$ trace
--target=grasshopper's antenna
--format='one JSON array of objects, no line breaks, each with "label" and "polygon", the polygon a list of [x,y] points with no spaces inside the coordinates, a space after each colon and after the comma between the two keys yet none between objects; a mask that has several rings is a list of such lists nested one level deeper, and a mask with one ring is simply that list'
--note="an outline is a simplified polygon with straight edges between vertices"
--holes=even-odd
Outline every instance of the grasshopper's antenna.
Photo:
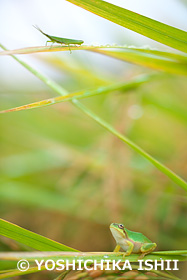
[{"label": "grasshopper's antenna", "polygon": [[45,34],[37,25],[33,25],[34,29],[35,28],[43,34],[45,35]]}]

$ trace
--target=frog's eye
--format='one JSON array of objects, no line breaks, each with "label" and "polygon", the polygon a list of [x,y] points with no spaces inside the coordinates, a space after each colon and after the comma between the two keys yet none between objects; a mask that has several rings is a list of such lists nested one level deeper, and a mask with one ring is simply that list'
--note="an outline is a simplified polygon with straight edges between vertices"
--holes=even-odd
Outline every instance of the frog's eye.
[{"label": "frog's eye", "polygon": [[124,226],[121,224],[120,224],[117,226],[121,229],[124,229]]}]

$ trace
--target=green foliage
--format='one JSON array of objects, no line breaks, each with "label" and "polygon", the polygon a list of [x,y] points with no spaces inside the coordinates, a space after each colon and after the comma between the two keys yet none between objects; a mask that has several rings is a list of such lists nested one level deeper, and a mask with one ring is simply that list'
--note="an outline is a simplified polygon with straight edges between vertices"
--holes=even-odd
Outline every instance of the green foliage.
[{"label": "green foliage", "polygon": [[[32,84],[24,86],[24,83],[12,89],[7,84],[0,92],[10,94],[11,98],[2,97],[1,110],[1,139],[2,143],[1,168],[0,209],[5,219],[14,221],[15,225],[5,220],[0,220],[0,234],[6,238],[0,239],[0,249],[11,253],[0,255],[1,279],[26,274],[15,269],[16,261],[24,256],[24,252],[17,255],[9,251],[28,251],[32,249],[46,251],[67,251],[58,253],[69,258],[74,257],[99,259],[104,255],[100,252],[84,256],[73,247],[83,251],[107,251],[111,258],[116,260],[120,257],[108,252],[113,250],[114,245],[107,226],[112,222],[121,222],[131,230],[141,232],[158,244],[158,251],[146,256],[145,259],[173,259],[186,260],[186,221],[186,194],[187,184],[184,179],[186,175],[186,98],[184,94],[186,90],[187,59],[186,55],[168,51],[122,46],[71,46],[71,51],[80,50],[69,59],[69,46],[44,46],[8,51],[1,45],[4,50],[0,55],[12,55],[14,59],[44,84],[42,90]],[[67,0],[106,19],[183,52],[187,52],[186,32],[100,0]],[[44,51],[49,56],[42,59],[42,63],[59,73],[60,78],[55,81],[14,55],[19,54],[39,53]],[[96,69],[85,63],[84,58],[77,55],[82,50],[87,50],[95,56],[99,54],[108,57],[107,67],[110,71],[101,70],[98,63]],[[54,54],[54,52],[68,51],[68,60]],[[179,279],[174,276],[160,271],[160,276],[170,279]],[[36,257],[37,253],[27,252],[28,260]],[[58,258],[58,254],[46,253],[45,257]],[[138,255],[131,255],[128,259],[136,262]],[[38,269],[31,267],[26,273],[35,273]],[[13,246],[10,239],[19,242]],[[52,240],[62,240],[63,244]],[[72,247],[63,246],[70,243]],[[55,105],[45,108],[41,108],[48,105]],[[51,98],[51,90],[55,97]],[[33,232],[41,232],[41,236]],[[51,236],[51,240],[44,236]],[[39,110],[26,110],[36,108]]]},{"label": "green foliage", "polygon": [[[73,95],[73,96],[70,95],[71,102],[78,108],[82,111],[87,115],[93,119],[99,124],[110,132],[116,136],[121,140],[127,144],[137,152],[144,157],[160,170],[162,172],[180,186],[186,190],[187,190],[187,182],[186,182],[176,174],[169,169],[151,156],[141,148],[126,137],[124,136],[116,130],[109,124],[103,120],[95,114],[89,109],[78,101],[75,97],[77,96]],[[15,57],[14,57],[16,61],[17,61],[22,65],[28,70],[35,75],[40,79],[47,85],[56,92],[63,96],[67,96],[69,92],[66,92],[64,88],[61,87],[53,81],[46,77],[30,66],[26,63]],[[105,91],[109,92],[116,88],[116,86],[114,85],[104,90]],[[95,93],[95,91],[90,94],[90,95],[94,95],[98,93],[99,90],[100,92],[100,87]],[[54,102],[55,103],[53,98],[52,102],[51,100],[47,100],[47,105],[52,103]],[[34,106],[32,105],[26,105],[30,108]],[[42,102],[41,101],[37,107],[41,107],[40,106]],[[101,93],[103,93],[103,91],[101,88]],[[8,112],[12,110],[9,110],[5,112]],[[141,80],[140,83],[138,84],[141,84]],[[12,109],[15,110],[16,112],[16,109]]]},{"label": "green foliage", "polygon": [[101,0],[67,0],[67,1],[79,6],[97,15],[129,29],[161,43],[174,48],[181,51],[187,52],[187,32],[181,30],[149,18],[141,15],[120,7],[114,5]]}]

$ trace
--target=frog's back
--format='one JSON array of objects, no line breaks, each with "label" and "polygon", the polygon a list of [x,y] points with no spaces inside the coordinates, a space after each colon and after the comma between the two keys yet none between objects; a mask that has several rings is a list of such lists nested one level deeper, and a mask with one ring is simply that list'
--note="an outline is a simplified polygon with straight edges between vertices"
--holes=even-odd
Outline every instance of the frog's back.
[{"label": "frog's back", "polygon": [[126,232],[129,239],[131,239],[136,242],[145,243],[151,243],[153,242],[141,233],[132,231],[131,231],[127,229],[125,229]]}]

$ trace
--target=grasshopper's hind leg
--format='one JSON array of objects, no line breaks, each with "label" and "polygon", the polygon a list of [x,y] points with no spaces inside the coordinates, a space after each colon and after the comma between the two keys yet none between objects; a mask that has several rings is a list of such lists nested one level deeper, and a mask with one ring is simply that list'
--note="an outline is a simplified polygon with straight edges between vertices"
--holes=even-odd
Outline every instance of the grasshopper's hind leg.
[{"label": "grasshopper's hind leg", "polygon": [[70,45],[68,43],[69,50],[71,55],[72,52],[70,48]]},{"label": "grasshopper's hind leg", "polygon": [[53,42],[49,40],[47,41],[46,42],[46,47],[48,42],[52,43],[53,46],[54,42]]}]

